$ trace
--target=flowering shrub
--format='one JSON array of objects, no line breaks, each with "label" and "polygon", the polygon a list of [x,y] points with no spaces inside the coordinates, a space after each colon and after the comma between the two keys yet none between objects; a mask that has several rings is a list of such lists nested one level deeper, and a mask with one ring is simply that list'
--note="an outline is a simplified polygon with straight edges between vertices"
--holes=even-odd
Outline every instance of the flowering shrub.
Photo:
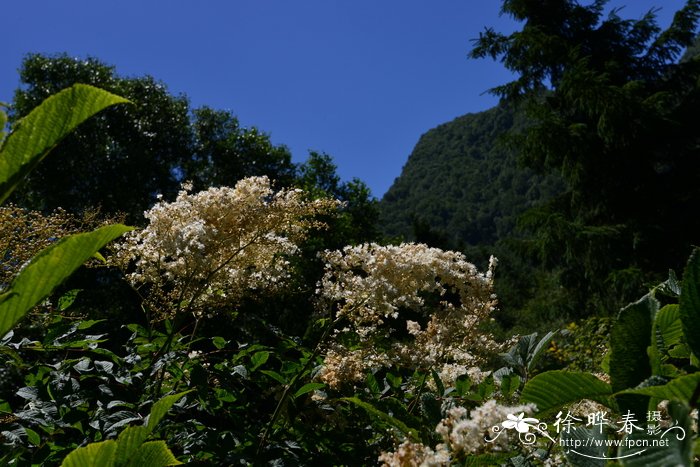
[{"label": "flowering shrub", "polygon": [[336,319],[348,325],[336,331],[333,342],[329,347],[320,379],[332,387],[337,387],[345,381],[358,381],[366,370],[398,364],[414,368],[435,368],[449,383],[483,361],[483,357],[499,348],[490,335],[481,331],[480,324],[489,319],[495,305],[495,297],[492,292],[492,278],[496,260],[492,258],[487,272],[482,274],[461,253],[431,248],[422,244],[405,243],[397,246],[366,244],[323,253],[327,268],[317,290],[322,301],[334,307]]},{"label": "flowering shrub", "polygon": [[499,451],[506,451],[512,447],[506,430],[491,443],[486,442],[484,434],[489,433],[493,426],[499,426],[512,414],[530,414],[536,409],[533,404],[510,407],[498,404],[495,400],[490,400],[470,411],[460,406],[453,407],[447,412],[447,416],[438,424],[435,430],[439,435],[442,441],[435,449],[420,443],[403,442],[394,452],[383,452],[378,459],[384,466],[395,467],[410,465],[448,465],[456,459],[464,459],[470,455],[483,453],[490,450]]},{"label": "flowering shrub", "polygon": [[201,314],[206,307],[214,307],[222,303],[235,304],[250,290],[277,288],[289,275],[287,256],[297,252],[297,242],[304,238],[310,228],[323,225],[313,219],[315,215],[331,213],[339,206],[339,202],[329,199],[306,200],[301,190],[296,189],[273,191],[269,179],[263,176],[242,179],[232,188],[227,187],[213,188],[194,194],[189,193],[189,186],[184,186],[173,203],[161,201],[144,214],[150,223],[145,229],[135,232],[122,244],[118,256],[121,265],[126,266],[134,260],[136,270],[127,276],[134,286],[152,285],[151,291],[158,300],[150,302],[164,316],[171,316],[181,309]]}]

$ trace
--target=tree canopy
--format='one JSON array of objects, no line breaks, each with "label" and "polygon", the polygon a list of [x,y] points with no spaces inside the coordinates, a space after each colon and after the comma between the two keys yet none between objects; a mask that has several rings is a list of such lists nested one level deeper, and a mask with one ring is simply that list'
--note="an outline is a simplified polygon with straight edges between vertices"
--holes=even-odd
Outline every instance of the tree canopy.
[{"label": "tree canopy", "polygon": [[492,90],[504,100],[527,108],[530,124],[514,136],[523,162],[539,171],[561,173],[567,184],[567,190],[543,208],[529,213],[521,223],[533,232],[533,244],[545,266],[559,270],[561,282],[570,293],[573,307],[580,313],[598,310],[606,305],[602,297],[617,289],[620,300],[627,300],[651,274],[664,272],[669,266],[679,269],[700,235],[700,218],[691,214],[700,201],[697,178],[700,173],[700,131],[696,119],[699,94],[700,61],[696,58],[677,60],[686,48],[693,45],[700,11],[700,1],[690,0],[675,16],[669,28],[661,31],[652,10],[639,20],[623,19],[617,9],[604,16],[606,0],[597,0],[588,5],[569,0],[528,1],[505,0],[502,11],[522,23],[522,29],[506,36],[487,27],[476,42],[470,56],[496,58],[517,75],[514,80]]},{"label": "tree canopy", "polygon": [[106,213],[126,212],[129,222],[140,222],[144,211],[154,203],[157,195],[173,198],[182,182],[189,179],[199,188],[233,184],[245,176],[266,175],[287,187],[292,183],[296,171],[289,152],[284,146],[274,146],[267,135],[254,128],[243,128],[231,112],[215,110],[207,107],[191,110],[187,97],[171,95],[165,85],[150,76],[125,78],[118,75],[115,68],[93,58],[82,60],[63,55],[51,56],[32,54],[25,58],[20,71],[22,86],[16,92],[12,106],[11,121],[16,122],[48,96],[75,83],[90,84],[126,97],[133,102],[133,106],[110,109],[84,125],[58,145],[52,158],[33,172],[13,200],[27,207],[48,211],[60,207],[73,211],[81,211],[98,207]]}]

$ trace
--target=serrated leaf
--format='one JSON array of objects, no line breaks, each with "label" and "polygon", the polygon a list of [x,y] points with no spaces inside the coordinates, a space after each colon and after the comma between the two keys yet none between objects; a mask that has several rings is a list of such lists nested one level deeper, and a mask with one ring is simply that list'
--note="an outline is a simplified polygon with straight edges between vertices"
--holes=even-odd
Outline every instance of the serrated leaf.
[{"label": "serrated leaf", "polygon": [[145,426],[131,426],[124,429],[119,435],[117,439],[118,444],[115,453],[115,464],[118,466],[126,465],[135,454],[138,449],[146,440],[150,434],[151,431]]},{"label": "serrated leaf", "polygon": [[695,249],[691,255],[685,269],[682,281],[680,301],[680,316],[684,335],[691,350],[696,357],[700,357],[700,249]]},{"label": "serrated leaf", "polygon": [[163,467],[182,464],[183,463],[177,460],[164,441],[149,441],[139,447],[131,461],[127,466],[132,467],[139,467],[143,466],[154,467]]},{"label": "serrated leaf", "polygon": [[39,253],[24,267],[13,281],[9,288],[11,296],[0,304],[0,335],[4,335],[9,330],[32,308],[52,292],[55,287],[59,285],[88,259],[93,253],[132,228],[119,224],[102,227],[92,232],[72,235],[62,239]]},{"label": "serrated leaf", "polygon": [[129,102],[128,100],[97,88],[82,84],[76,84],[48,98],[18,122],[15,129],[5,140],[0,153],[0,203],[4,202],[17,185],[46,155],[58,142],[74,130],[78,125],[98,112],[112,105]]},{"label": "serrated leaf", "polygon": [[437,393],[441,396],[445,394],[445,388],[443,383],[439,375],[435,370],[431,370],[431,375],[435,384],[437,389]]},{"label": "serrated leaf", "polygon": [[664,348],[667,349],[681,343],[683,335],[682,323],[680,317],[680,305],[672,304],[663,307],[657,314],[654,324],[662,340]]},{"label": "serrated leaf", "polygon": [[567,404],[584,399],[591,399],[609,407],[614,406],[611,400],[612,390],[610,385],[600,380],[591,374],[583,372],[571,372],[559,370],[554,370],[537,375],[526,384],[521,395],[521,401],[536,404],[538,412],[542,413],[556,410]]},{"label": "serrated leaf", "polygon": [[377,380],[376,376],[372,373],[368,373],[366,378],[365,383],[370,392],[375,395],[379,395],[381,393],[381,389]]},{"label": "serrated leaf", "polygon": [[114,455],[118,444],[113,440],[108,440],[102,442],[89,444],[86,446],[77,448],[67,455],[60,467],[93,467],[97,466],[110,467],[114,467]]},{"label": "serrated leaf", "polygon": [[293,397],[296,398],[300,396],[319,389],[325,388],[327,386],[323,383],[307,383],[300,388],[296,391]]},{"label": "serrated leaf", "polygon": [[[635,387],[652,375],[652,366],[647,353],[649,348],[652,344],[652,324],[659,307],[659,302],[649,294],[638,301],[622,309],[611,331],[610,358],[609,365],[612,390],[616,392]],[[615,398],[621,413],[632,412],[640,418],[647,409],[648,401],[644,396],[622,394]]]},{"label": "serrated leaf", "polygon": [[651,343],[652,321],[658,309],[658,301],[648,294],[640,300],[625,307],[620,313],[611,331],[610,375],[612,387],[616,391],[634,387],[642,381],[651,376],[651,368],[647,358],[639,358],[647,355],[647,349]]},{"label": "serrated leaf", "polygon": [[659,386],[651,386],[643,388],[633,389],[622,391],[619,394],[634,394],[650,396],[663,400],[665,399],[681,401],[685,403],[693,404],[698,401],[689,400],[695,395],[697,397],[696,391],[700,391],[700,372],[675,378],[666,384]]}]

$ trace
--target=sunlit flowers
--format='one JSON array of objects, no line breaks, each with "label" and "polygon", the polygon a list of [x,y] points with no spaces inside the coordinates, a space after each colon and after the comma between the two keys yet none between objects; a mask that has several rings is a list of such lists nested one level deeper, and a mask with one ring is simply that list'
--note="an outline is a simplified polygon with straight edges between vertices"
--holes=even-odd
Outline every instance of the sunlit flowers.
[{"label": "sunlit flowers", "polygon": [[288,257],[298,252],[297,242],[304,238],[310,228],[322,225],[313,218],[333,211],[340,205],[337,201],[328,199],[308,200],[299,189],[285,189],[275,192],[267,177],[251,177],[240,180],[234,187],[211,188],[192,195],[185,186],[174,202],[159,202],[144,214],[149,222],[147,227],[130,235],[120,249],[118,258],[125,268],[132,262],[136,269],[127,276],[136,287],[151,286],[151,296],[158,296],[157,312],[168,315],[183,310],[199,313],[206,307],[213,308],[220,304],[234,304],[247,293],[262,289],[267,290],[278,288],[289,276]]},{"label": "sunlit flowers", "polygon": [[[326,271],[319,284],[318,293],[322,301],[346,327],[336,332],[334,341],[329,351],[333,358],[327,359],[320,378],[333,387],[342,380],[338,375],[354,376],[357,381],[363,374],[357,367],[357,359],[349,359],[349,354],[361,352],[366,363],[365,370],[398,363],[415,368],[433,368],[454,379],[479,363],[481,356],[498,348],[489,335],[481,331],[480,325],[489,318],[495,303],[492,291],[492,278],[496,260],[492,258],[488,271],[482,274],[461,253],[432,248],[422,244],[405,243],[397,246],[366,244],[323,253],[322,257],[326,263]],[[357,347],[351,350],[339,342],[346,341],[341,335],[357,335]],[[353,361],[353,372],[340,367]],[[392,344],[377,345],[380,340],[385,343],[390,339]]]}]

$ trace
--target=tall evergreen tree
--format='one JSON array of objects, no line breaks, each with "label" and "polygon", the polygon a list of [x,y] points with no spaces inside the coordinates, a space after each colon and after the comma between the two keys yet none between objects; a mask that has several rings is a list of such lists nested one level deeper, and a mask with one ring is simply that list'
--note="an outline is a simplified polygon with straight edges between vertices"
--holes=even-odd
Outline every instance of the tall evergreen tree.
[{"label": "tall evergreen tree", "polygon": [[586,6],[572,0],[504,0],[501,10],[523,24],[521,30],[506,36],[488,28],[477,40],[470,56],[496,58],[517,75],[515,80],[494,89],[493,93],[527,108],[533,124],[514,137],[524,162],[540,171],[560,171],[567,183],[567,190],[544,208],[529,213],[521,223],[532,232],[536,251],[545,266],[556,271],[571,300],[571,309],[576,313],[591,313],[615,307],[607,298],[613,296],[624,302],[636,294],[639,285],[671,267],[680,268],[690,252],[690,245],[700,241],[700,218],[694,213],[700,202],[700,128],[696,122],[700,93],[700,59],[677,60],[683,51],[693,44],[700,11],[700,1],[690,0],[675,16],[669,28],[662,31],[657,24],[653,10],[638,20],[623,19],[617,9],[604,16],[607,0],[597,0]]}]

